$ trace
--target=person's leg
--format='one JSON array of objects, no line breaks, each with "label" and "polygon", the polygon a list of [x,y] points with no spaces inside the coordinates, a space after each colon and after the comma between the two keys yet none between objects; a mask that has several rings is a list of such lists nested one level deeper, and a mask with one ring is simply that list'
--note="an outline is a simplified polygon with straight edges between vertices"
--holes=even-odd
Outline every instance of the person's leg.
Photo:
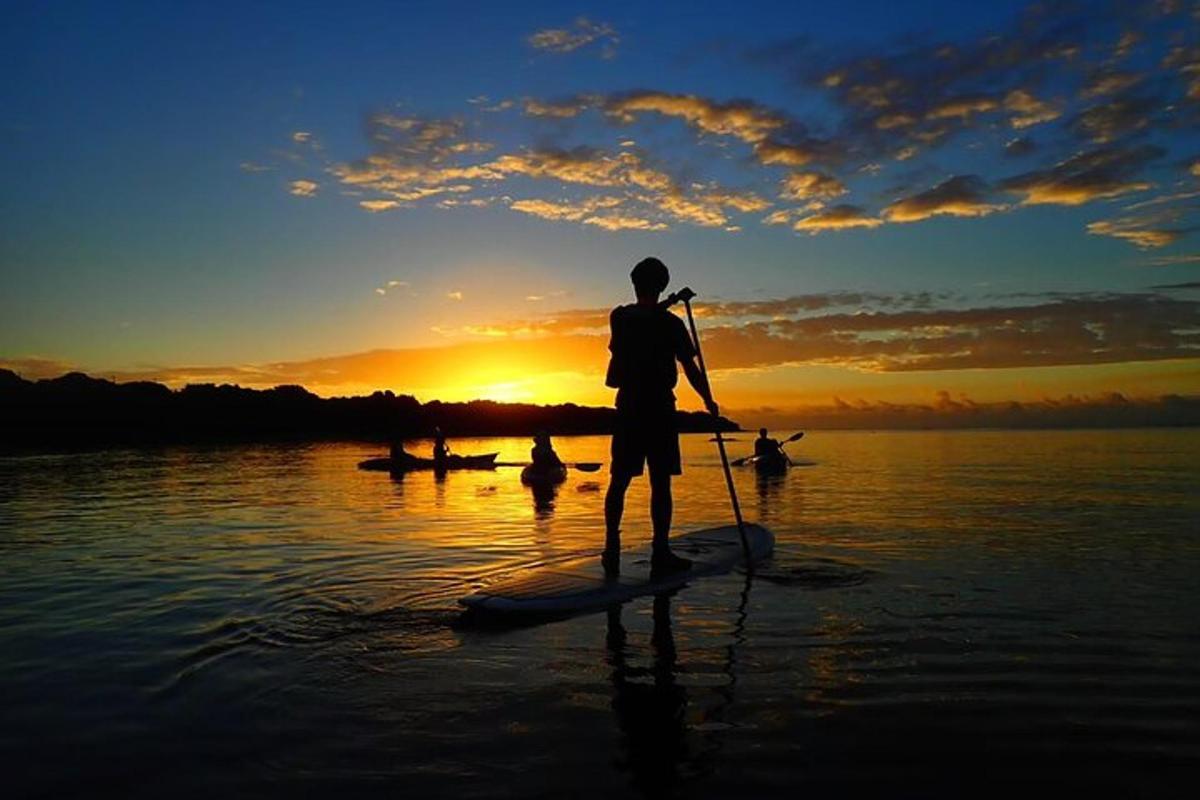
[{"label": "person's leg", "polygon": [[654,528],[651,565],[654,572],[669,572],[685,570],[691,568],[691,561],[676,555],[670,551],[669,539],[673,507],[671,491],[671,471],[666,469],[650,471],[651,495],[651,514]]},{"label": "person's leg", "polygon": [[670,532],[673,510],[673,502],[671,486],[671,475],[669,471],[659,468],[650,468],[651,501],[650,507],[653,530],[653,549],[655,553],[665,552],[669,550],[668,540]]},{"label": "person's leg", "polygon": [[607,572],[616,573],[619,568],[620,538],[620,527],[623,515],[625,495],[633,476],[625,473],[613,473],[611,477],[605,500],[605,511],[606,533],[602,562]]},{"label": "person's leg", "polygon": [[614,472],[611,476],[605,499],[606,545],[613,542],[619,550],[620,529],[624,508],[625,495],[631,481],[632,476]]}]

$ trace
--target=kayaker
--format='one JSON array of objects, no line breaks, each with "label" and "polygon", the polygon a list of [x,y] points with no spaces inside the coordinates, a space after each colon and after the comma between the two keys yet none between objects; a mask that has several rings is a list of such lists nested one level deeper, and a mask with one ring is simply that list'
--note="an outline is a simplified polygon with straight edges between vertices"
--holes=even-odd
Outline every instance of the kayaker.
[{"label": "kayaker", "polygon": [[691,562],[670,552],[669,539],[672,515],[671,477],[682,473],[673,389],[678,379],[677,361],[682,366],[687,379],[713,415],[719,413],[706,381],[696,363],[694,345],[683,322],[658,302],[669,281],[669,270],[658,258],[645,258],[631,272],[637,303],[615,307],[610,316],[610,361],[605,384],[618,390],[616,398],[617,419],[611,446],[611,478],[605,501],[606,537],[603,565],[611,574],[619,569],[620,530],[625,494],[633,477],[641,475],[648,464],[651,489],[650,509],[653,528],[652,570],[659,572],[689,570]]},{"label": "kayaker", "polygon": [[397,438],[391,442],[389,456],[393,467],[399,466],[403,467],[419,460],[417,457],[407,453],[404,449],[403,439]]},{"label": "kayaker", "polygon": [[531,459],[534,469],[547,472],[563,468],[563,463],[553,448],[549,432],[541,431],[534,436],[534,445],[531,451]]},{"label": "kayaker", "polygon": [[754,448],[754,455],[758,458],[766,460],[775,460],[787,456],[784,452],[782,443],[775,439],[767,436],[768,432],[766,428],[759,428],[759,438],[755,441]]}]

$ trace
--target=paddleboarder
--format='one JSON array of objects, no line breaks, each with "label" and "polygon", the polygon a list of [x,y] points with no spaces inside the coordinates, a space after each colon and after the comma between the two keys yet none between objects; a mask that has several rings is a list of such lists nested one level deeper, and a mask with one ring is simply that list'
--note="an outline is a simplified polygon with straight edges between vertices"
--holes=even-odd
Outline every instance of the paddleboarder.
[{"label": "paddleboarder", "polygon": [[669,283],[669,271],[663,262],[653,257],[641,260],[630,272],[637,302],[616,307],[610,315],[610,360],[605,384],[618,390],[616,400],[617,420],[611,446],[611,478],[605,501],[606,537],[603,565],[611,573],[619,569],[620,529],[626,492],[632,479],[648,468],[651,491],[650,509],[653,529],[652,570],[659,573],[689,569],[691,562],[670,552],[669,537],[673,509],[671,477],[682,473],[676,416],[674,388],[678,380],[677,361],[688,381],[714,416],[719,413],[706,380],[696,363],[696,352],[687,329],[681,320],[660,304],[659,298]]}]

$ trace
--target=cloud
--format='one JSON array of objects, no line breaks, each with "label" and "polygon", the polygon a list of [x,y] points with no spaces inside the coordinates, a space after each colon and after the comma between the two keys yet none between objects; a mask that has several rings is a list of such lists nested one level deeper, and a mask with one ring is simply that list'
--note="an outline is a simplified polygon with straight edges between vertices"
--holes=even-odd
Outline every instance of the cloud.
[{"label": "cloud", "polygon": [[793,172],[784,179],[781,185],[781,196],[787,199],[802,200],[814,198],[831,198],[846,194],[848,190],[842,182],[831,176],[818,172]]},{"label": "cloud", "polygon": [[798,220],[792,225],[795,230],[814,234],[828,230],[839,230],[851,228],[873,228],[882,224],[882,220],[869,216],[862,207],[846,204],[834,206]]},{"label": "cloud", "polygon": [[1005,156],[1014,158],[1029,155],[1037,150],[1037,146],[1033,139],[1027,136],[1023,136],[1008,141],[1005,146]]},{"label": "cloud", "polygon": [[1091,99],[1102,96],[1121,93],[1131,88],[1141,82],[1142,76],[1134,73],[1107,69],[1097,71],[1090,76],[1081,93],[1085,99]]},{"label": "cloud", "polygon": [[629,186],[658,191],[674,189],[674,182],[670,176],[646,165],[636,153],[622,152],[613,155],[583,146],[567,150],[549,148],[502,156],[489,164],[489,168],[500,174],[509,175],[515,174],[536,178],[550,178],[565,182],[604,187]]},{"label": "cloud", "polygon": [[661,231],[668,228],[667,224],[646,219],[616,214],[590,216],[583,220],[584,224],[596,226],[609,231],[632,230]]},{"label": "cloud", "polygon": [[446,293],[446,297],[451,300],[456,301],[461,301],[464,299],[464,295],[462,291],[458,290],[454,290]]},{"label": "cloud", "polygon": [[1102,147],[1082,152],[1047,169],[1028,172],[1002,181],[1000,185],[1005,191],[1024,195],[1023,205],[1045,204],[1078,205],[1097,199],[1114,197],[1151,188],[1151,183],[1135,177],[1141,168],[1164,154],[1162,149],[1152,145],[1125,147]]},{"label": "cloud", "polygon": [[883,214],[889,221],[902,223],[922,220],[939,215],[966,217],[978,217],[1004,210],[1008,206],[987,202],[988,187],[980,177],[975,175],[960,175],[948,179],[926,191],[900,200],[889,205],[883,210]]},{"label": "cloud", "polygon": [[289,193],[295,196],[309,198],[316,196],[319,185],[313,181],[300,179],[301,180],[294,180],[289,183]]},{"label": "cloud", "polygon": [[612,208],[622,204],[623,199],[618,197],[605,196],[589,198],[578,202],[554,202],[537,199],[516,200],[509,204],[510,209],[548,220],[579,222],[599,209]]},{"label": "cloud", "polygon": [[1023,89],[1014,89],[1007,94],[1004,99],[1004,109],[1015,113],[1008,121],[1013,128],[1022,129],[1035,125],[1055,120],[1062,115],[1060,111],[1051,105],[1036,98],[1029,92]]},{"label": "cloud", "polygon": [[272,167],[249,161],[244,161],[239,164],[239,169],[244,172],[255,173],[270,171]]},{"label": "cloud", "polygon": [[931,120],[956,119],[961,122],[967,122],[976,114],[995,110],[1001,106],[995,99],[984,96],[977,96],[973,97],[961,97],[945,100],[929,109],[925,118]]},{"label": "cloud", "polygon": [[1102,144],[1126,137],[1150,126],[1153,116],[1164,104],[1157,98],[1122,95],[1090,107],[1080,112],[1072,122],[1072,127],[1078,135],[1093,142]]},{"label": "cloud", "polygon": [[301,131],[296,131],[291,134],[292,141],[298,143],[309,143],[313,141],[313,135],[311,132]]},{"label": "cloud", "polygon": [[405,290],[409,288],[410,284],[406,281],[396,280],[389,280],[383,285],[374,289],[375,294],[382,296],[394,290]]},{"label": "cloud", "polygon": [[401,203],[395,200],[364,200],[359,202],[359,206],[372,213],[377,213],[401,207]]},{"label": "cloud", "polygon": [[1147,266],[1171,266],[1189,264],[1200,264],[1200,253],[1192,253],[1190,254],[1179,254],[1156,257],[1145,262]]},{"label": "cloud", "polygon": [[1094,222],[1088,224],[1087,229],[1090,234],[1107,236],[1125,240],[1143,249],[1159,248],[1172,244],[1184,234],[1183,230],[1152,227],[1163,220],[1157,217],[1139,217],[1135,216]]},{"label": "cloud", "polygon": [[620,40],[617,31],[608,23],[595,23],[581,16],[568,28],[554,28],[540,30],[527,37],[527,43],[535,49],[561,54],[570,53],[600,41],[604,46],[601,54],[605,57],[612,57]]},{"label": "cloud", "polygon": [[587,110],[597,106],[603,102],[603,97],[599,95],[580,95],[557,101],[544,101],[534,98],[524,98],[523,103],[524,113],[529,116],[558,118],[562,119],[573,118]]},{"label": "cloud", "polygon": [[739,100],[722,103],[697,96],[647,91],[639,91],[609,98],[604,104],[605,113],[630,122],[638,113],[656,113],[664,116],[680,118],[693,127],[705,133],[721,136],[730,136],[751,144],[764,141],[771,133],[787,126],[787,117],[749,101]]}]

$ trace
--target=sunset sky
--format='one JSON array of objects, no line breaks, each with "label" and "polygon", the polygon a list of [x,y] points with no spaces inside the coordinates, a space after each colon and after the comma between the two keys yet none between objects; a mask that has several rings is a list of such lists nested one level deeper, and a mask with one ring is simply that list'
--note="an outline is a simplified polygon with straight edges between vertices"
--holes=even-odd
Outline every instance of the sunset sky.
[{"label": "sunset sky", "polygon": [[719,402],[734,414],[785,417],[812,405],[981,402],[1200,393],[1200,4],[1192,2],[888,2],[703,4],[349,3],[344,5],[8,2],[0,40],[0,364],[32,379],[78,368],[98,376],[170,382],[300,383],[326,396],[389,389],[429,398],[610,403],[603,381],[608,309],[633,298],[627,272],[640,257],[657,254],[692,289]]}]

